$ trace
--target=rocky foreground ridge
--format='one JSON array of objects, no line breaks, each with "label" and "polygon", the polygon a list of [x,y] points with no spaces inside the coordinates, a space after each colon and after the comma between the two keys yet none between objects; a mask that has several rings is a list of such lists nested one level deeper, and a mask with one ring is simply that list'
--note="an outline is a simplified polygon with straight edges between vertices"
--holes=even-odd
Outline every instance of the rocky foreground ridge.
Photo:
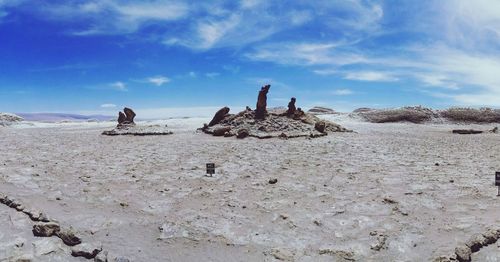
[{"label": "rocky foreground ridge", "polygon": [[221,108],[215,115],[210,123],[201,128],[203,132],[217,136],[244,138],[249,137],[255,137],[260,139],[277,137],[284,138],[309,137],[318,137],[327,135],[330,132],[347,132],[351,131],[331,121],[322,120],[315,116],[305,112],[295,106],[296,99],[292,98],[288,105],[288,109],[279,109],[281,108],[267,110],[267,94],[270,88],[270,84],[262,87],[259,93],[255,111],[248,107],[243,111],[236,114],[230,114],[230,109],[227,107]]}]

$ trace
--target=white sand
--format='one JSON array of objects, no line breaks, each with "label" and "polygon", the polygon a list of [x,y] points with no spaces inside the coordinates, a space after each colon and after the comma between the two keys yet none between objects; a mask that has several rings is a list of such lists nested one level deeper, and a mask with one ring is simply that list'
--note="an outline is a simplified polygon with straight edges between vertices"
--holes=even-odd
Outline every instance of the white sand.
[{"label": "white sand", "polygon": [[[85,242],[100,242],[111,258],[120,256],[136,261],[272,261],[277,258],[301,261],[342,261],[347,258],[362,261],[429,261],[436,257],[453,253],[455,246],[491,226],[500,224],[500,197],[496,196],[497,188],[493,186],[494,172],[500,170],[500,134],[454,135],[449,132],[454,125],[374,124],[345,121],[340,123],[358,133],[337,133],[317,139],[266,140],[214,137],[194,131],[210,119],[183,119],[155,122],[168,125],[175,135],[155,137],[107,137],[99,134],[115,123],[59,124],[33,128],[0,128],[0,193],[16,198],[27,206],[41,210],[66,227],[72,226]],[[31,232],[33,222],[21,213],[0,204],[0,262],[24,255],[39,261],[87,261],[71,257],[67,247],[57,238],[34,238]],[[500,249],[498,243],[473,254],[473,261],[500,261]],[[213,178],[204,176],[206,162],[216,162],[216,173]],[[383,238],[387,238],[379,251],[373,249]],[[278,178],[278,184],[268,185],[269,178]],[[493,126],[485,125],[472,127],[487,130]]]}]

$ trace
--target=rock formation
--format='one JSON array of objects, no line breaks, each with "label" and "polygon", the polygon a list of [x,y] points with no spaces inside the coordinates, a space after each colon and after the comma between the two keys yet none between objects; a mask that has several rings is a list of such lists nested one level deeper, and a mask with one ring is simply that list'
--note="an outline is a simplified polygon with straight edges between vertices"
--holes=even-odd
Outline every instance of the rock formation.
[{"label": "rock formation", "polygon": [[296,98],[294,97],[293,96],[288,104],[287,116],[293,116],[296,110],[295,101],[296,103]]},{"label": "rock formation", "polygon": [[350,131],[332,122],[320,119],[314,115],[305,113],[301,108],[295,109],[295,103],[296,99],[292,98],[289,104],[288,109],[284,108],[276,108],[266,109],[266,95],[270,86],[266,85],[260,90],[257,105],[257,109],[254,111],[247,107],[245,110],[236,114],[228,114],[229,108],[222,108],[216,113],[210,124],[205,124],[200,130],[210,135],[229,137],[234,136],[241,139],[248,137],[265,138],[273,138],[273,137],[286,139],[300,137],[318,137],[327,135],[330,132],[348,132]]},{"label": "rock formation", "polygon": [[157,125],[141,126],[136,126],[134,119],[136,115],[132,109],[125,107],[122,112],[119,112],[118,119],[118,125],[112,130],[102,132],[102,135],[113,136],[123,135],[138,136],[164,135],[169,135],[173,133],[166,129],[166,125],[164,126]]},{"label": "rock formation", "polygon": [[224,107],[217,111],[215,115],[211,121],[208,125],[209,126],[213,126],[217,124],[229,113],[230,109],[229,107]]},{"label": "rock formation", "polygon": [[126,128],[135,125],[134,119],[136,115],[134,111],[132,109],[125,107],[123,110],[123,112],[119,112],[117,129],[118,128]]},{"label": "rock formation", "polygon": [[270,88],[270,85],[264,85],[259,92],[257,103],[256,105],[255,116],[256,119],[264,119],[267,113],[267,94]]}]

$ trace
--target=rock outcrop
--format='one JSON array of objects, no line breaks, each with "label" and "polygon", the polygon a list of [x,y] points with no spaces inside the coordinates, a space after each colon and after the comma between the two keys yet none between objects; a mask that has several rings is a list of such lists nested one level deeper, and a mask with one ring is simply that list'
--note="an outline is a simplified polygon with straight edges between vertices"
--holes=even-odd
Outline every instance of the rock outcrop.
[{"label": "rock outcrop", "polygon": [[259,91],[257,103],[256,105],[255,116],[256,119],[264,119],[267,113],[267,93],[269,92],[270,86],[271,85],[266,85],[260,88],[262,89]]},{"label": "rock outcrop", "polygon": [[127,128],[131,126],[135,125],[134,119],[136,115],[134,111],[131,109],[126,107],[123,109],[123,113],[121,112],[119,112],[118,123],[117,128]]},{"label": "rock outcrop", "polygon": [[[249,108],[237,114],[229,114],[229,108],[225,107],[218,111],[211,122],[214,125],[206,124],[200,129],[205,133],[217,136],[231,137],[235,136],[240,139],[248,137],[265,138],[271,138],[275,137],[284,138],[307,137],[318,137],[327,135],[330,132],[346,132],[350,131],[332,122],[322,120],[311,114],[306,113],[299,108],[295,109],[295,105],[296,99],[292,98],[287,108],[281,108],[267,109],[266,106],[267,93],[270,86],[266,85],[260,90],[257,105],[260,111],[256,110],[254,111]],[[224,117],[220,118],[221,114]]]}]

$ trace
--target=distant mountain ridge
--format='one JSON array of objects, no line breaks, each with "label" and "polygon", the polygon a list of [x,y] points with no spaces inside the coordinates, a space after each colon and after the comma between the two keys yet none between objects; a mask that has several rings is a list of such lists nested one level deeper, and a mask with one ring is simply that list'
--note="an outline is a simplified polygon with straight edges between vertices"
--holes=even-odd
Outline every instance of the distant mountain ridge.
[{"label": "distant mountain ridge", "polygon": [[115,119],[117,117],[102,115],[82,115],[78,114],[58,113],[17,113],[15,114],[21,117],[26,121],[49,122],[71,121],[78,122],[89,121],[93,120],[100,121],[106,121]]}]

